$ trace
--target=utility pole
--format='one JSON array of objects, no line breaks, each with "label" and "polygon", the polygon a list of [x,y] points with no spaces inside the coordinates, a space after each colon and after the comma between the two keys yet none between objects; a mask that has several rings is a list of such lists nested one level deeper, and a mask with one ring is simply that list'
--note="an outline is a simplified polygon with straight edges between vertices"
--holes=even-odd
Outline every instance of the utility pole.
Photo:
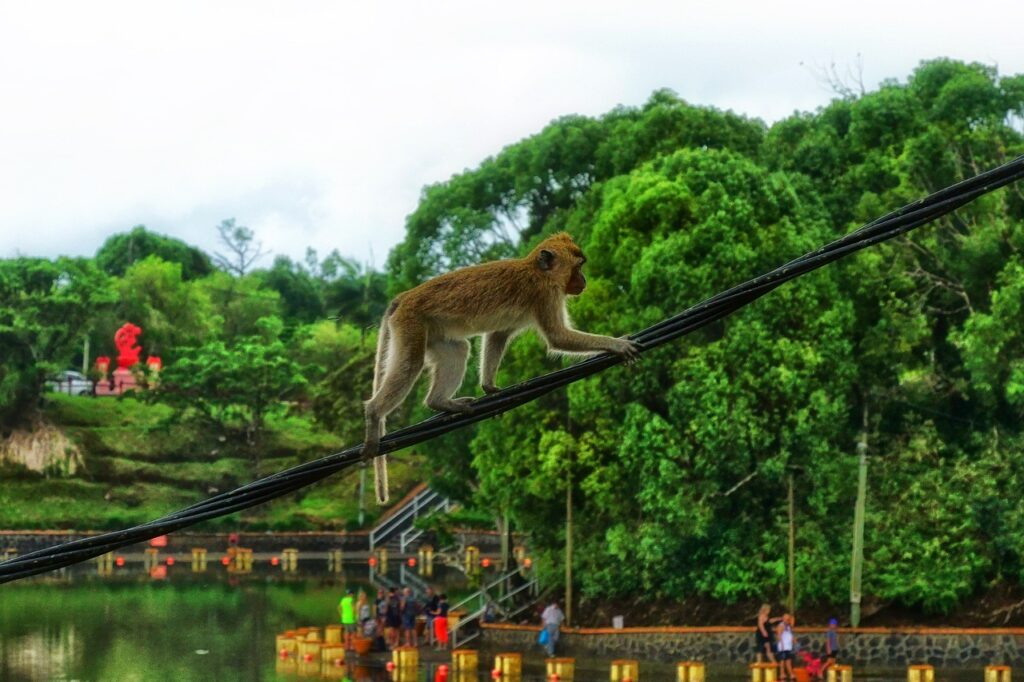
[{"label": "utility pole", "polygon": [[[510,522],[507,507],[504,507],[500,513],[497,520],[500,532],[500,553],[501,571],[508,573],[510,561]],[[499,587],[499,594],[503,597],[509,590],[509,582],[506,578]]]},{"label": "utility pole", "polygon": [[788,515],[789,519],[788,538],[788,569],[789,585],[787,605],[789,613],[793,614],[795,610],[795,514],[794,491],[794,471],[791,469],[788,476]]},{"label": "utility pole", "polygon": [[851,608],[850,615],[851,625],[855,627],[859,626],[860,620],[864,530],[866,497],[868,433],[868,407],[865,395],[863,411],[863,429],[857,447],[859,457],[858,470],[858,485],[855,509],[853,544],[851,567],[850,598]]},{"label": "utility pole", "polygon": [[572,494],[572,482],[571,461],[570,457],[570,466],[567,472],[566,509],[566,531],[565,554],[565,625],[570,627],[572,620],[572,606],[573,602],[572,583],[573,537]]},{"label": "utility pole", "polygon": [[358,505],[358,524],[361,529],[363,527],[365,516],[365,511],[364,496],[366,484],[366,465],[360,467]]}]

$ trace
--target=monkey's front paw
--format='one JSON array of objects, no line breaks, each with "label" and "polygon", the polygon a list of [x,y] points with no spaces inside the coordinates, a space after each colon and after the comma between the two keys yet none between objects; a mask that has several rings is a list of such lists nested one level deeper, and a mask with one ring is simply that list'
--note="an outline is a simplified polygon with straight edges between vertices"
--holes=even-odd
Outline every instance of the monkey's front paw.
[{"label": "monkey's front paw", "polygon": [[486,394],[493,394],[497,393],[502,390],[497,386],[485,384],[481,386],[483,390]]},{"label": "monkey's front paw", "polygon": [[624,359],[626,363],[631,365],[637,362],[640,357],[642,349],[638,343],[628,338],[618,338],[616,348],[612,351]]}]

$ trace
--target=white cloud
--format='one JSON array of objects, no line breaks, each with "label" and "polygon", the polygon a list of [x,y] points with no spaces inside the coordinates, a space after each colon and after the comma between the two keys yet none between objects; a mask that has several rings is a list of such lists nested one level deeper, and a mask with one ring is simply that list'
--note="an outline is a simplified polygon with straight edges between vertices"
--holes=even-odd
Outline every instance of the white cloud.
[{"label": "white cloud", "polygon": [[139,223],[213,249],[215,224],[229,216],[253,227],[268,249],[300,258],[307,245],[367,259],[372,250],[379,265],[403,233],[404,218],[414,207],[423,185],[445,179],[565,113],[599,114],[618,104],[641,104],[654,88],[670,87],[686,99],[772,120],[825,103],[829,97],[809,68],[830,63],[853,64],[860,53],[868,87],[887,77],[904,78],[921,59],[946,56],[997,64],[1005,74],[1024,71],[1018,28],[1024,21],[1024,4],[984,0],[970,4],[893,2],[827,3],[650,2],[348,3],[337,2],[7,3],[0,7],[0,254],[92,254],[107,235]]}]

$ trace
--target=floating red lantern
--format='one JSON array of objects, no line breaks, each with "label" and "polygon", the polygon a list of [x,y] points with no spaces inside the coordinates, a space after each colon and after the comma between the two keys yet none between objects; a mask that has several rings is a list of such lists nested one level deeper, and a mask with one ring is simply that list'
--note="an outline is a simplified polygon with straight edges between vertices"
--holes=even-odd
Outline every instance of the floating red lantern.
[{"label": "floating red lantern", "polygon": [[116,566],[121,567],[125,566],[125,559],[123,556],[120,556],[116,557],[115,562]]},{"label": "floating red lantern", "polygon": [[270,560],[271,565],[273,566],[277,566],[279,565],[280,561],[279,557],[275,556],[273,556]]},{"label": "floating red lantern", "polygon": [[231,558],[228,556],[223,556],[221,559],[221,564],[226,567],[227,566],[231,563]]},{"label": "floating red lantern", "polygon": [[549,682],[559,682],[559,677],[557,673],[552,673],[549,677]]},{"label": "floating red lantern", "polygon": [[526,568],[530,568],[532,565],[532,559],[528,557],[526,557],[523,562],[523,566]]},{"label": "floating red lantern", "polygon": [[169,566],[173,566],[175,562],[175,560],[173,556],[169,556],[166,560],[166,565]]},{"label": "floating red lantern", "polygon": [[282,648],[279,653],[280,657],[284,659],[288,657],[289,653],[288,649],[284,648]]},{"label": "floating red lantern", "polygon": [[387,671],[392,672],[395,668],[395,663],[392,661],[388,661],[385,666]]},{"label": "floating red lantern", "polygon": [[305,662],[312,662],[313,658],[312,654],[307,653],[304,657]]},{"label": "floating red lantern", "polygon": [[491,677],[494,679],[498,679],[500,678],[502,673],[500,669],[493,669],[491,672]]},{"label": "floating red lantern", "polygon": [[372,557],[372,556],[368,559],[368,563],[371,568],[376,567],[377,563],[376,557]]},{"label": "floating red lantern", "polygon": [[410,567],[415,567],[417,562],[416,558],[410,557],[407,561],[407,565]]},{"label": "floating red lantern", "polygon": [[491,564],[491,560],[486,557],[481,560],[481,564],[483,568],[489,568]]},{"label": "floating red lantern", "polygon": [[152,538],[149,542],[150,546],[159,548],[162,547],[166,547],[168,543],[166,534]]}]

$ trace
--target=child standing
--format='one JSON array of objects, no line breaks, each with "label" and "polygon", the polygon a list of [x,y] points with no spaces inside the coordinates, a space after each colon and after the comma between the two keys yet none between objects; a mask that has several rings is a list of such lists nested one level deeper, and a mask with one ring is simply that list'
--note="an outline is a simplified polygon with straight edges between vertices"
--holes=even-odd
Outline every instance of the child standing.
[{"label": "child standing", "polygon": [[778,646],[777,657],[780,668],[780,675],[783,682],[790,682],[794,679],[793,672],[793,634],[792,627],[793,619],[791,614],[785,613],[778,626]]}]

